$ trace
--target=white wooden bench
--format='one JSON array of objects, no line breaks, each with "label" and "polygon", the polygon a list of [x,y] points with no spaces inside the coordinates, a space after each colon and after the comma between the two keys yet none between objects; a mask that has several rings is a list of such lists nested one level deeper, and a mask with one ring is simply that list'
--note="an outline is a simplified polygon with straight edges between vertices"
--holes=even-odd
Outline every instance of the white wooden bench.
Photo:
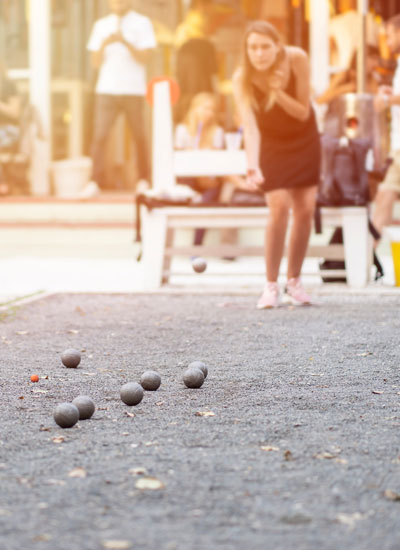
[{"label": "white wooden bench", "polygon": [[[262,256],[264,251],[262,246],[226,245],[178,246],[174,245],[174,234],[177,229],[216,228],[261,228],[265,226],[268,214],[268,207],[218,207],[163,206],[148,209],[143,205],[141,211],[143,241],[142,256],[145,272],[145,286],[149,289],[157,288],[169,279],[171,259],[174,255],[213,257]],[[153,188],[159,192],[173,192],[176,176],[194,176],[207,175],[220,176],[246,173],[246,158],[244,150],[206,151],[173,151],[172,132],[172,120],[170,110],[168,85],[162,82],[156,85],[154,94],[153,135]],[[343,226],[344,245],[309,246],[307,256],[340,260],[345,260],[348,285],[352,287],[363,287],[369,282],[372,259],[372,242],[368,229],[368,213],[365,207],[321,208],[322,225]],[[345,274],[342,270],[334,275]]]},{"label": "white wooden bench", "polygon": [[[202,227],[213,228],[233,227],[238,228],[260,228],[265,226],[268,214],[268,207],[181,207],[169,206],[148,210],[144,206],[142,212],[143,234],[143,260],[145,268],[147,289],[156,288],[169,280],[171,259],[175,255],[191,257],[195,255],[206,257],[263,256],[263,246],[221,244],[220,245],[182,246],[174,245],[174,233],[176,229],[189,228],[193,229]],[[346,271],[329,271],[329,275],[346,275],[349,287],[363,287],[368,283],[371,266],[371,244],[368,231],[367,209],[359,207],[348,207],[344,208],[321,208],[322,225],[343,226],[344,245],[309,246],[307,257],[328,258],[335,260],[346,260]]]}]

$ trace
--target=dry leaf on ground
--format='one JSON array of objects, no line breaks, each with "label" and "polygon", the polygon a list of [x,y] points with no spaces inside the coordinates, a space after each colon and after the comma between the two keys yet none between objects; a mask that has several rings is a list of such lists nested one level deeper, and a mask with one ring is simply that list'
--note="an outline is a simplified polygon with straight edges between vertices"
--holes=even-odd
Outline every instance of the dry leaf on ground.
[{"label": "dry leaf on ground", "polygon": [[47,479],[45,483],[46,485],[59,486],[63,486],[67,483],[63,480],[51,479]]},{"label": "dry leaf on ground", "polygon": [[373,390],[372,391],[373,394],[377,394],[379,395],[384,393],[383,391]]},{"label": "dry leaf on ground", "polygon": [[259,448],[263,451],[270,452],[275,451],[279,451],[279,447],[272,446],[266,445],[267,446],[262,446]]},{"label": "dry leaf on ground", "polygon": [[50,541],[52,537],[51,536],[50,534],[44,533],[45,534],[41,534],[34,537],[34,542],[43,542]]},{"label": "dry leaf on ground", "polygon": [[350,528],[354,528],[356,522],[365,519],[365,518],[361,513],[357,512],[356,513],[350,514],[346,514],[342,513],[338,514],[337,519],[338,522],[348,526]]},{"label": "dry leaf on ground", "polygon": [[284,459],[287,461],[295,460],[294,459],[292,452],[290,450],[286,450],[284,453]]},{"label": "dry leaf on ground", "polygon": [[319,452],[321,453],[316,453],[314,456],[314,458],[321,459],[332,459],[337,458],[337,455],[332,453],[326,452]]},{"label": "dry leaf on ground", "polygon": [[348,464],[348,460],[343,458],[338,458],[340,457],[336,458],[333,461],[336,463],[345,465]]},{"label": "dry leaf on ground", "polygon": [[147,473],[147,472],[146,468],[142,467],[137,467],[129,470],[129,473],[132,475],[146,475]]},{"label": "dry leaf on ground", "polygon": [[68,473],[68,477],[75,478],[86,478],[87,474],[87,473],[85,469],[81,467],[76,467],[78,468],[75,468]]},{"label": "dry leaf on ground", "polygon": [[102,544],[103,548],[107,550],[128,550],[133,547],[130,541],[122,540],[109,540],[107,541],[103,541]]},{"label": "dry leaf on ground", "polygon": [[384,491],[384,497],[390,500],[395,501],[400,501],[400,493],[394,491],[390,489],[388,489]]},{"label": "dry leaf on ground", "polygon": [[63,436],[59,436],[52,438],[52,441],[57,444],[61,443],[65,441],[65,437]]},{"label": "dry leaf on ground", "polygon": [[157,490],[165,488],[165,486],[161,481],[156,478],[152,477],[142,477],[136,482],[135,486],[137,489],[146,490]]},{"label": "dry leaf on ground", "polygon": [[195,414],[195,416],[206,417],[211,417],[216,416],[214,415],[216,414],[211,411],[197,411]]},{"label": "dry leaf on ground", "polygon": [[27,331],[16,331],[15,334],[18,335],[26,335],[30,333]]}]

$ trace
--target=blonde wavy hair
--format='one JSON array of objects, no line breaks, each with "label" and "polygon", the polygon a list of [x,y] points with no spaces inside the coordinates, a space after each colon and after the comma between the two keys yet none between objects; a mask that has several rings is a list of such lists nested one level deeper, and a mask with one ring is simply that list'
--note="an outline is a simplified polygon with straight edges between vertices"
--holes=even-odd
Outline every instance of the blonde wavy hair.
[{"label": "blonde wavy hair", "polygon": [[219,99],[217,95],[207,92],[200,92],[192,98],[187,114],[184,118],[183,123],[187,128],[191,136],[196,136],[200,122],[198,114],[198,108],[202,105],[208,102],[212,102],[214,107],[214,116],[208,124],[202,128],[199,146],[201,148],[212,148],[215,130],[219,127],[218,121]]},{"label": "blonde wavy hair", "polygon": [[[238,72],[238,78],[243,98],[255,109],[258,110],[258,104],[254,95],[252,84],[252,77],[255,71],[249,59],[247,51],[247,43],[249,35],[253,33],[259,34],[270,38],[279,48],[278,54],[274,63],[267,71],[267,79],[275,73],[286,56],[284,45],[278,32],[272,24],[262,20],[258,20],[251,22],[247,27],[243,39],[241,61]],[[276,94],[271,90],[267,90],[266,99],[264,107],[267,110],[271,109],[275,103],[276,99]]]}]

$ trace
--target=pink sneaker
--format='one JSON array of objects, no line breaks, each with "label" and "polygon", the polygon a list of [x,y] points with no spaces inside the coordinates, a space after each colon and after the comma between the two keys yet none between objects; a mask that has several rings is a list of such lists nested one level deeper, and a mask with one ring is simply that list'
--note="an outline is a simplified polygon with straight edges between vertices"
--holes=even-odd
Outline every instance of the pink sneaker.
[{"label": "pink sneaker", "polygon": [[263,293],[259,299],[256,306],[257,309],[262,309],[277,308],[279,305],[279,290],[278,283],[274,282],[270,282],[268,281],[265,286]]},{"label": "pink sneaker", "polygon": [[285,302],[290,303],[294,305],[311,305],[311,297],[307,293],[304,288],[299,277],[295,278],[288,279],[285,289]]}]

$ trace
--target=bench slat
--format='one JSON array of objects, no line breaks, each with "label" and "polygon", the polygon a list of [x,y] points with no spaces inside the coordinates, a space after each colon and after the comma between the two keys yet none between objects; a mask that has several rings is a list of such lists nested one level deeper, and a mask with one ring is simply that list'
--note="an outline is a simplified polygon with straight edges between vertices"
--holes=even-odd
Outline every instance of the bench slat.
[{"label": "bench slat", "polygon": [[[169,257],[180,255],[181,256],[226,257],[257,256],[264,256],[264,246],[254,246],[238,245],[220,244],[222,245],[186,246],[169,246],[165,248],[165,255]],[[332,260],[344,260],[344,248],[342,244],[321,246],[313,245],[308,248],[306,256],[316,258],[328,258]],[[287,254],[287,247],[284,253]]]}]

